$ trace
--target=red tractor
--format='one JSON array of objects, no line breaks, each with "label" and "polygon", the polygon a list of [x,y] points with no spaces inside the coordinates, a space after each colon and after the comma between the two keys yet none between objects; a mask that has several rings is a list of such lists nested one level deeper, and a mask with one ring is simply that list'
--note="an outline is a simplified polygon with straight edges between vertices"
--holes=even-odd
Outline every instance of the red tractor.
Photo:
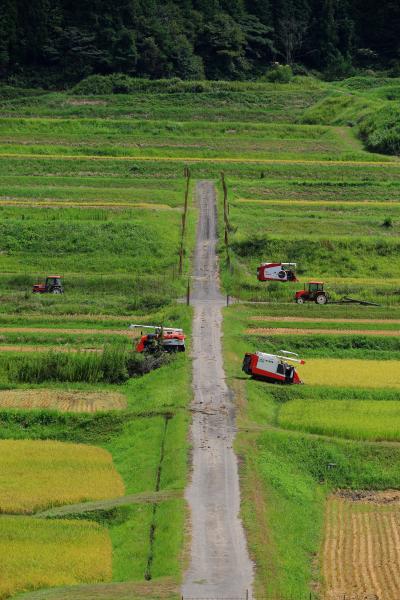
[{"label": "red tractor", "polygon": [[328,293],[324,290],[324,282],[309,282],[305,284],[304,289],[296,292],[295,295],[295,303],[302,304],[307,301],[315,302],[316,304],[323,305],[327,303],[329,299]]},{"label": "red tractor", "polygon": [[42,294],[43,293],[60,294],[64,293],[64,290],[62,282],[62,276],[58,275],[49,275],[46,279],[45,283],[34,284],[32,290],[33,293],[38,293]]},{"label": "red tractor", "polygon": [[305,364],[303,360],[300,360],[297,354],[288,351],[280,350],[280,354],[276,355],[260,352],[250,353],[246,353],[243,362],[242,369],[246,374],[250,375],[255,379],[259,379],[271,383],[286,384],[301,384],[302,382],[294,366],[288,363]]},{"label": "red tractor", "polygon": [[136,346],[137,353],[147,352],[154,353],[159,351],[172,353],[173,352],[185,352],[185,336],[182,329],[158,326],[139,325],[130,325],[129,329],[152,329],[154,333],[142,334],[139,341]]}]

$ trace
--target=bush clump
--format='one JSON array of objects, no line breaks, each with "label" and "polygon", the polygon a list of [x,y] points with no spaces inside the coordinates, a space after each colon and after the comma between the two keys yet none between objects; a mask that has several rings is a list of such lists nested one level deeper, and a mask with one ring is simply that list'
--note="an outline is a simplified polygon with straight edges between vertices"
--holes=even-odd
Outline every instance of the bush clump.
[{"label": "bush clump", "polygon": [[367,147],[370,151],[394,155],[400,155],[400,108],[397,106],[387,106],[379,110],[368,114],[361,122],[359,128],[360,135]]}]

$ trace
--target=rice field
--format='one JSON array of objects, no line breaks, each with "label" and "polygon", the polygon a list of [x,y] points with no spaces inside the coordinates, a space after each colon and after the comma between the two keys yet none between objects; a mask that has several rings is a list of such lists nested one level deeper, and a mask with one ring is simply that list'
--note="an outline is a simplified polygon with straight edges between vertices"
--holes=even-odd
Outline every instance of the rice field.
[{"label": "rice field", "polygon": [[106,528],[95,523],[86,521],[56,520],[46,520],[23,517],[0,516],[0,599],[4,600],[17,593],[48,587],[110,581],[112,577],[112,551],[110,538]]},{"label": "rice field", "polygon": [[92,413],[101,411],[122,410],[127,407],[127,402],[126,398],[122,393],[116,392],[111,392],[65,391],[54,389],[42,389],[24,389],[0,390],[0,408],[5,409],[46,409],[55,410],[63,412],[69,412]]},{"label": "rice field", "polygon": [[92,446],[51,441],[11,440],[0,440],[0,513],[20,514],[33,512],[56,506],[98,499],[112,498],[123,495],[125,490],[124,483],[114,467],[110,453],[103,449]]},{"label": "rice field", "polygon": [[317,400],[313,399],[299,400],[295,399],[283,405],[279,411],[278,422],[280,427],[337,437],[341,437],[360,440],[384,441],[400,441],[400,402],[391,400],[339,400],[331,399]]},{"label": "rice field", "polygon": [[400,361],[394,360],[388,360],[384,362],[377,360],[347,359],[316,359],[307,359],[305,366],[303,365],[298,368],[300,376],[306,385],[311,385],[372,388],[400,388]]},{"label": "rice field", "polygon": [[399,541],[400,513],[400,500],[388,492],[366,501],[362,498],[353,500],[350,495],[346,498],[331,496],[327,503],[325,519],[324,539],[321,551],[321,559],[323,575],[323,600],[340,600],[344,597],[355,598],[381,598],[385,600],[397,600],[398,596],[400,576],[400,546]]}]

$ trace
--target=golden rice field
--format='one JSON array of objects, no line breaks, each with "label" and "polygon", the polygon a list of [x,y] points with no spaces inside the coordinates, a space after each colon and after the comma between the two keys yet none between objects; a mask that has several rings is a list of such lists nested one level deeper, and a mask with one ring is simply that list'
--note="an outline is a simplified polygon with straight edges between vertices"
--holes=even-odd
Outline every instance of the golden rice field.
[{"label": "golden rice field", "polygon": [[26,517],[1,516],[0,521],[0,600],[5,599],[16,593],[47,587],[109,581],[112,576],[112,551],[111,542],[107,529],[95,523],[87,521],[55,520],[45,520]]},{"label": "golden rice field", "polygon": [[381,361],[377,360],[347,359],[327,359],[308,359],[305,365],[298,367],[299,374],[302,380],[306,384],[311,384],[333,386],[358,387],[369,388],[400,388],[400,361],[392,360]]},{"label": "golden rice field", "polygon": [[362,440],[384,441],[400,441],[400,402],[393,400],[330,400],[299,399],[285,403],[280,410],[278,420],[280,426],[284,428],[305,431],[312,433]]},{"label": "golden rice field", "polygon": [[48,389],[27,390],[21,389],[16,389],[12,390],[0,390],[0,408],[41,409],[47,409],[58,410],[62,412],[78,412],[91,413],[100,411],[119,410],[125,409],[127,405],[126,397],[122,394],[117,392],[101,392],[63,391]]},{"label": "golden rice field", "polygon": [[111,498],[124,495],[124,483],[112,464],[112,456],[105,450],[93,446],[52,441],[12,440],[0,440],[0,513],[31,513],[40,509],[92,500]]},{"label": "golden rice field", "polygon": [[323,595],[323,600],[342,600],[344,596],[352,600],[376,599],[387,600],[399,600],[400,564],[400,497],[379,493],[374,499],[372,494],[368,494],[368,500],[362,499],[356,500],[334,496],[327,501],[324,540],[322,547]]}]

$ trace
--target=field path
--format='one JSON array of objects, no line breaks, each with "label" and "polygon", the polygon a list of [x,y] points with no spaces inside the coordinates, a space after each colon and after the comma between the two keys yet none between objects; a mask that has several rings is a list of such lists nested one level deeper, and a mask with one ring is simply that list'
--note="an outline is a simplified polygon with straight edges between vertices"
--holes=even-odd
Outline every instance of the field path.
[{"label": "field path", "polygon": [[249,557],[243,527],[239,517],[240,496],[237,459],[232,448],[235,431],[234,405],[225,381],[221,344],[222,308],[225,302],[219,290],[219,276],[216,252],[217,234],[217,216],[215,187],[212,183],[203,181],[197,184],[197,197],[200,214],[197,231],[192,302],[194,309],[192,340],[194,398],[192,403],[193,417],[191,430],[192,452],[192,479],[186,494],[191,511],[191,542],[190,565],[185,575],[183,590],[183,598],[246,598],[246,589],[251,599],[253,568]]}]

